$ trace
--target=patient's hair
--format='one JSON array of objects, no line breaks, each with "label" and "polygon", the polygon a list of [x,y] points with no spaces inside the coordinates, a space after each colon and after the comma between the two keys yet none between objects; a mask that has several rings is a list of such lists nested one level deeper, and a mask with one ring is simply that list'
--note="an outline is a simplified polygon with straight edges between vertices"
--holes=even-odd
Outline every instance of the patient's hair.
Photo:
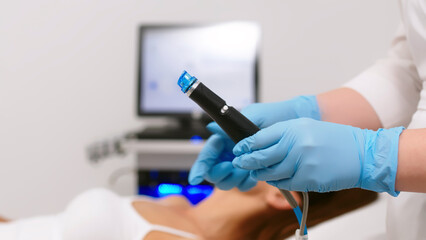
[{"label": "patient's hair", "polygon": [[[372,202],[377,199],[377,193],[359,189],[351,189],[337,192],[325,193],[309,193],[309,211],[307,221],[307,226],[310,227],[358,208]],[[295,234],[295,230],[300,227],[292,210],[282,210],[280,211],[271,207],[269,210],[254,217],[249,219],[244,223],[242,224],[241,229],[247,229],[247,226],[254,226],[249,230],[253,232],[247,235],[252,236],[251,240],[263,240],[265,239],[280,240]]]}]

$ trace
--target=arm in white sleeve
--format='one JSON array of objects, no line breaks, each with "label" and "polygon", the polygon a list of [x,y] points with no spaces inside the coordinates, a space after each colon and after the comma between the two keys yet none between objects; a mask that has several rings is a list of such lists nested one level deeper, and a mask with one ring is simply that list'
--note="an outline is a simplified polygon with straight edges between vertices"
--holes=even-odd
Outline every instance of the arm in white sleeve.
[{"label": "arm in white sleeve", "polygon": [[422,85],[415,65],[414,64],[408,47],[404,28],[400,27],[397,34],[392,43],[392,46],[387,57],[378,61],[371,67],[344,85],[344,86],[352,89],[360,93],[371,105],[376,112],[384,128],[388,128],[396,126],[408,126],[412,116],[416,110]]}]

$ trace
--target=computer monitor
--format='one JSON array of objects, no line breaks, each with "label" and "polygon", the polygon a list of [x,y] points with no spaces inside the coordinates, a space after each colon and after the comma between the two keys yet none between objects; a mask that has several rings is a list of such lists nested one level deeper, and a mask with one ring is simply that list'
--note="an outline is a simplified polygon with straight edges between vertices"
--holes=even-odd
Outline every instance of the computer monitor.
[{"label": "computer monitor", "polygon": [[182,93],[177,85],[177,81],[183,70],[187,70],[190,74],[196,77],[231,105],[238,109],[257,101],[258,95],[257,85],[258,81],[258,47],[260,35],[260,27],[254,22],[228,22],[224,23],[201,25],[144,25],[139,28],[139,51],[137,112],[139,116],[164,116],[182,118],[198,115],[203,111],[186,96]]}]

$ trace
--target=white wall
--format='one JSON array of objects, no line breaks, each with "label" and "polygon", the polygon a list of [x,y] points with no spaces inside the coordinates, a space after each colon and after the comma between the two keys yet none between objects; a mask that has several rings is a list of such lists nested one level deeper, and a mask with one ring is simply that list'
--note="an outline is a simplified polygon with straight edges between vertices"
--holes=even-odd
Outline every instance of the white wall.
[{"label": "white wall", "polygon": [[[132,156],[122,159],[116,158],[98,165],[89,165],[84,151],[87,144],[100,138],[113,136],[140,126],[141,121],[136,118],[134,112],[137,26],[141,23],[164,22],[208,22],[230,20],[254,20],[260,22],[263,29],[261,73],[261,100],[266,101],[278,100],[300,94],[316,93],[338,86],[348,80],[385,53],[398,22],[398,13],[396,1],[380,0],[318,0],[189,0],[115,1],[109,0],[75,1],[11,1],[1,0],[0,5],[0,215],[15,218],[60,211],[73,196],[86,189],[99,186],[108,187],[108,176],[118,168],[134,165]],[[122,192],[131,192],[134,187],[131,183],[133,178],[116,188]]]}]

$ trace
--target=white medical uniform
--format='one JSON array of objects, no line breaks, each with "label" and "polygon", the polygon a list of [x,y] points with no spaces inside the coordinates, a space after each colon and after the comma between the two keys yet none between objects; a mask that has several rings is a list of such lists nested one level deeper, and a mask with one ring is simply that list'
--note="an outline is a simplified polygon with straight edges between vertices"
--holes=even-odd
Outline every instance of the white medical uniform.
[{"label": "white medical uniform", "polygon": [[[154,231],[166,233],[187,239],[201,239],[191,233],[165,226],[150,223],[145,219],[133,208],[132,203],[136,198],[126,198],[120,197],[109,190],[101,189],[93,189],[79,195],[70,203],[64,212],[56,215],[36,217],[32,218],[19,220],[8,223],[0,223],[0,239],[3,240],[140,240],[144,239],[149,233]],[[146,197],[138,201],[153,201]]]},{"label": "white medical uniform", "polygon": [[[426,128],[426,0],[401,0],[400,3],[402,20],[402,24],[393,42],[387,58],[381,59],[374,65],[345,85],[357,91],[365,97],[376,111],[384,127],[388,128],[402,125],[412,129],[417,128]],[[389,197],[387,212],[387,239],[426,239],[426,194],[401,192],[397,198]]]}]

